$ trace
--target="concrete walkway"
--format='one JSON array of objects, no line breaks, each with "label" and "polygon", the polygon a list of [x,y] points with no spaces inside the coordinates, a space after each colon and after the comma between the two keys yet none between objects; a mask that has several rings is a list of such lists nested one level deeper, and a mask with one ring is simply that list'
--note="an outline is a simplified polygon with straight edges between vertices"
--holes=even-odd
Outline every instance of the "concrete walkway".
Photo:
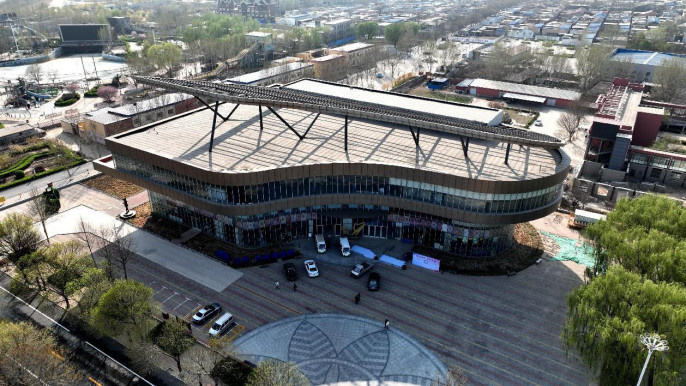
[{"label": "concrete walkway", "polygon": [[[82,217],[89,225],[97,229],[108,227],[115,229],[119,236],[132,238],[138,254],[143,257],[209,288],[219,292],[241,277],[242,273],[193,251],[174,244],[168,241],[93,209],[82,205],[73,208],[60,213],[48,219],[46,226],[50,236],[75,233],[79,231],[79,223]],[[37,225],[38,230],[43,234],[41,223]]]}]

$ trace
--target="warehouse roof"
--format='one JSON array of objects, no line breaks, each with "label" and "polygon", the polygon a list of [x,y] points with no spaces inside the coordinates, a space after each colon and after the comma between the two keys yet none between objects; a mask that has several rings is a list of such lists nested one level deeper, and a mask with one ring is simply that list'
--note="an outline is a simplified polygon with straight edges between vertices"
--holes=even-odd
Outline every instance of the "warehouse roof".
[{"label": "warehouse roof", "polygon": [[537,86],[519,84],[515,83],[496,81],[484,79],[476,79],[468,86],[473,87],[492,89],[519,94],[531,95],[540,97],[569,100],[579,100],[581,96],[581,93],[571,90]]},{"label": "warehouse roof", "polygon": [[274,77],[289,72],[299,70],[305,67],[312,67],[312,64],[299,62],[293,62],[282,65],[268,68],[255,72],[245,74],[225,80],[228,83],[249,84]]},{"label": "warehouse roof", "polygon": [[686,55],[679,55],[677,54],[649,51],[626,49],[618,49],[612,54],[611,60],[628,60],[635,64],[639,64],[655,66],[660,66],[663,61],[675,58],[686,60]]}]

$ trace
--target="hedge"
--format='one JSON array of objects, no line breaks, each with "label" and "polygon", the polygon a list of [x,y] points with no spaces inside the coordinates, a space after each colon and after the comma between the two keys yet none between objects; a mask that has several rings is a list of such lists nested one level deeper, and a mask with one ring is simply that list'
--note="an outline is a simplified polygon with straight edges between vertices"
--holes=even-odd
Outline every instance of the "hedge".
[{"label": "hedge", "polygon": [[37,179],[45,176],[50,175],[69,168],[85,163],[86,161],[80,158],[78,161],[70,165],[63,166],[45,171],[34,175],[28,176],[22,179],[13,181],[5,184],[0,185],[0,191],[4,190],[13,186],[17,185]]},{"label": "hedge", "polygon": [[55,101],[54,104],[57,107],[69,106],[75,103],[80,99],[80,95],[77,93],[75,93],[75,97],[70,99],[65,100],[60,98]]},{"label": "hedge", "polygon": [[22,170],[28,167],[31,163],[37,159],[43,158],[54,153],[50,152],[50,151],[46,151],[41,153],[33,154],[22,158],[18,163],[11,167],[0,172],[0,178],[10,175],[15,172]]},{"label": "hedge", "polygon": [[50,146],[47,142],[42,142],[37,144],[31,145],[20,150],[16,150],[11,152],[10,154],[14,156],[17,155],[32,151],[39,150],[44,148],[48,148]]},{"label": "hedge", "polygon": [[91,98],[93,98],[98,97],[97,92],[100,87],[104,85],[99,84],[97,85],[96,85],[84,93],[84,97]]}]

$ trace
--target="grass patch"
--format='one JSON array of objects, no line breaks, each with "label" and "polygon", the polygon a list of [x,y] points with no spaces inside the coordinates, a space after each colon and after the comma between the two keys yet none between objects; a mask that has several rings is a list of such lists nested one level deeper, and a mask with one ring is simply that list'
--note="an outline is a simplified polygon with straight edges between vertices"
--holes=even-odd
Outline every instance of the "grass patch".
[{"label": "grass patch", "polygon": [[425,97],[446,101],[467,104],[472,102],[472,98],[466,96],[453,93],[449,92],[445,92],[430,90],[426,89],[423,85],[409,92],[411,93],[409,94]]},{"label": "grass patch", "polygon": [[149,201],[133,209],[136,211],[136,218],[125,220],[130,223],[130,224],[155,234],[167,240],[177,239],[183,233],[189,229],[188,227],[165,218],[155,215],[151,211],[151,207]]},{"label": "grass patch", "polygon": [[0,191],[4,190],[11,187],[27,182],[31,181],[35,179],[50,175],[84,163],[87,161],[80,159],[73,163],[68,165],[62,166],[39,173],[32,175],[4,184],[0,185]]},{"label": "grass patch", "polygon": [[105,175],[101,175],[97,177],[83,182],[83,184],[91,188],[121,199],[134,195],[144,190],[142,187],[129,182]]},{"label": "grass patch", "polygon": [[686,155],[686,141],[681,141],[681,140],[664,135],[662,135],[656,140],[650,148],[657,150],[682,154]]},{"label": "grass patch", "polygon": [[18,171],[22,171],[31,165],[35,160],[47,157],[48,156],[54,154],[53,152],[49,151],[44,151],[44,152],[28,155],[24,157],[17,163],[1,171],[0,172],[0,178],[8,176]]}]

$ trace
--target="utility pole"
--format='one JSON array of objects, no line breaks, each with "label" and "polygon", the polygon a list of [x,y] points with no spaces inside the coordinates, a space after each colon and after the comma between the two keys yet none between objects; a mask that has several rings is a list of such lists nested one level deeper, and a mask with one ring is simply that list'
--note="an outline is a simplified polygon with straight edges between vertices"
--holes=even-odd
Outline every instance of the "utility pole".
[{"label": "utility pole", "polygon": [[80,56],[81,61],[84,74],[84,78],[86,83],[87,89],[88,91],[89,87],[90,89],[88,79],[85,67],[83,60],[83,56]]},{"label": "utility pole", "polygon": [[94,66],[96,77],[98,79],[100,79],[98,73],[97,74],[97,69],[96,64],[94,60],[94,57],[92,57],[92,59]]}]

